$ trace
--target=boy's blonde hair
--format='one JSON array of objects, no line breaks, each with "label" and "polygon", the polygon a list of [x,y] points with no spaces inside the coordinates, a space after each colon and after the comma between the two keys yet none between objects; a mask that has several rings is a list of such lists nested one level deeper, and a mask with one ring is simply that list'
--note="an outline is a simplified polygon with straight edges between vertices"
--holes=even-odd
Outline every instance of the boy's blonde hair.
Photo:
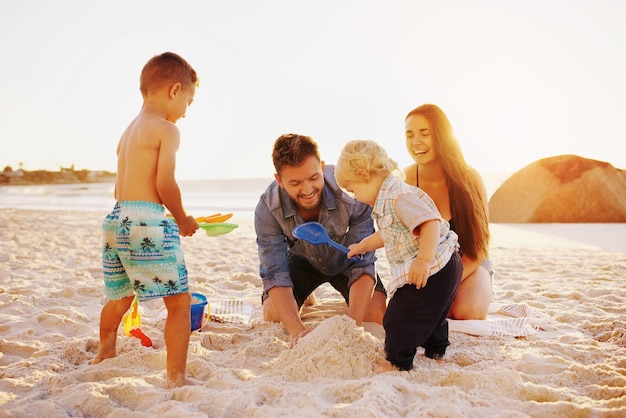
[{"label": "boy's blonde hair", "polygon": [[166,52],[152,57],[145,65],[141,72],[140,81],[140,90],[143,96],[147,96],[149,92],[156,90],[167,84],[180,83],[183,89],[190,88],[192,85],[199,86],[199,80],[196,72],[187,61],[177,54],[170,52]]},{"label": "boy's blonde hair", "polygon": [[347,143],[342,150],[338,159],[335,170],[335,176],[338,183],[341,187],[348,183],[357,183],[364,182],[363,174],[386,176],[393,173],[395,175],[403,175],[397,164],[378,143],[372,140],[352,140]]}]

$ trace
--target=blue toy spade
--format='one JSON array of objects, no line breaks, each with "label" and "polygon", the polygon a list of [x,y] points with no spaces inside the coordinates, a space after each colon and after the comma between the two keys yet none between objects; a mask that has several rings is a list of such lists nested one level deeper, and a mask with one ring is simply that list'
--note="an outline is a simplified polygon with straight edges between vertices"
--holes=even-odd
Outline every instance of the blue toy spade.
[{"label": "blue toy spade", "polygon": [[[330,239],[330,238],[324,226],[317,222],[307,222],[293,228],[292,233],[297,238],[316,245],[323,244],[327,244],[345,254],[349,253],[349,249],[342,245]],[[357,256],[353,256],[352,259],[359,262],[362,258],[362,255]]]}]

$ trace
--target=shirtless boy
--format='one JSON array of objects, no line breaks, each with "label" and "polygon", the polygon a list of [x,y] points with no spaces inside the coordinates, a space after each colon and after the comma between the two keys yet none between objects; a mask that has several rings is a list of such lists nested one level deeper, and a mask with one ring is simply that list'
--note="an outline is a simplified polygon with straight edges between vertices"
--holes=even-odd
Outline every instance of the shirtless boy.
[{"label": "shirtless boy", "polygon": [[[104,280],[107,301],[101,312],[99,354],[90,362],[94,364],[115,356],[117,333],[123,315],[130,307],[136,293],[140,301],[162,297],[168,312],[164,333],[167,355],[167,387],[177,387],[186,384],[186,363],[190,332],[190,298],[187,273],[179,236],[192,236],[199,227],[194,218],[186,213],[182,203],[181,192],[175,178],[176,155],[180,142],[180,134],[175,122],[184,116],[188,107],[192,102],[199,82],[195,70],[181,57],[168,51],[149,60],[143,68],[140,79],[140,89],[144,100],[141,110],[122,135],[117,148],[118,163],[115,190],[116,205],[103,222],[103,244],[102,253]],[[166,207],[174,219],[164,216]]]}]

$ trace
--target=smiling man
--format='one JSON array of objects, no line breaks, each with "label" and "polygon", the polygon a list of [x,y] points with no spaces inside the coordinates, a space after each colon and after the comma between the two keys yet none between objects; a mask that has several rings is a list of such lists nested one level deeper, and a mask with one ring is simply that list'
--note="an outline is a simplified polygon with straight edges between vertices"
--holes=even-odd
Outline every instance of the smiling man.
[{"label": "smiling man", "polygon": [[345,246],[357,242],[374,232],[370,206],[358,202],[340,189],[334,180],[334,166],[326,166],[320,158],[316,142],[308,136],[293,134],[284,134],[275,141],[272,156],[275,169],[275,179],[263,193],[255,210],[255,226],[260,264],[260,273],[263,283],[263,315],[266,320],[283,323],[290,335],[292,346],[309,331],[304,325],[300,317],[300,309],[311,293],[323,283],[330,283],[344,298],[348,305],[348,314],[360,326],[364,321],[381,323],[386,307],[386,291],[375,269],[375,252],[366,253],[359,261],[348,259],[346,255],[326,245],[315,245],[296,239],[292,233],[294,227],[305,222],[316,221],[325,226],[331,239]]}]

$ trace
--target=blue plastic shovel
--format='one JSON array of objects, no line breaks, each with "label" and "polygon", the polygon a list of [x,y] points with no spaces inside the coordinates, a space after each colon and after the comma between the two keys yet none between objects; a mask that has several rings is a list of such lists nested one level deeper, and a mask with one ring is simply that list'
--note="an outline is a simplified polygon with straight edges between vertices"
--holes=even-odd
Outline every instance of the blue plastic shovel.
[{"label": "blue plastic shovel", "polygon": [[[332,240],[329,236],[324,226],[317,222],[308,222],[297,226],[292,231],[293,235],[297,238],[316,245],[323,244],[327,244],[347,255],[350,249]],[[357,256],[353,256],[352,259],[359,262],[362,258],[362,255]]]}]

